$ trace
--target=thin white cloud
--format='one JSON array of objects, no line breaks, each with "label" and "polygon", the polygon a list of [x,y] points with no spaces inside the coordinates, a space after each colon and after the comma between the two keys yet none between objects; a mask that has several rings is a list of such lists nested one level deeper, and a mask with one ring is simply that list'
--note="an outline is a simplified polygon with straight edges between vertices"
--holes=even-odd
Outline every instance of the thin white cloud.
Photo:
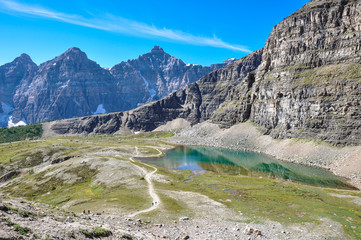
[{"label": "thin white cloud", "polygon": [[208,46],[226,49],[248,53],[252,52],[246,47],[227,43],[215,36],[211,38],[209,37],[198,36],[177,30],[173,30],[165,28],[158,28],[155,26],[123,18],[110,15],[100,18],[86,18],[82,16],[53,11],[42,7],[25,4],[10,0],[0,0],[0,11],[11,15],[18,14],[23,14],[29,16],[46,18],[81,26],[117,33],[142,37],[143,38],[157,38],[165,40],[170,40],[193,45]]}]

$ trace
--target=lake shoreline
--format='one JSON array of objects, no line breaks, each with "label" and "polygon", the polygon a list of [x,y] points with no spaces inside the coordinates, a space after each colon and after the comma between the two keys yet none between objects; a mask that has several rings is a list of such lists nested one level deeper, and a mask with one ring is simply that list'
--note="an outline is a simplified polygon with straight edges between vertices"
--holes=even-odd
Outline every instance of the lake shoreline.
[{"label": "lake shoreline", "polygon": [[204,122],[199,124],[176,131],[174,136],[168,139],[170,143],[178,145],[215,147],[232,150],[260,153],[270,156],[281,161],[301,164],[307,166],[325,169],[333,173],[334,175],[348,179],[348,183],[360,190],[361,188],[361,147],[349,147],[339,148],[331,146],[323,142],[305,139],[288,139],[280,140],[271,138],[270,136],[261,134],[260,130],[252,123],[247,122],[235,125],[228,129],[221,129],[218,125],[208,122]]}]

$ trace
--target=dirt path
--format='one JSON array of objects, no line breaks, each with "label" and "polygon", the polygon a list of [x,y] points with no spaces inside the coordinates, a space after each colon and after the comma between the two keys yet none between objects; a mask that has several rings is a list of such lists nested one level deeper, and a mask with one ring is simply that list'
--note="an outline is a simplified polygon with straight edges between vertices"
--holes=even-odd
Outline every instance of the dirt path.
[{"label": "dirt path", "polygon": [[[133,157],[131,157],[129,158],[133,165],[140,169],[142,172],[146,174],[144,178],[147,181],[149,190],[149,195],[151,196],[152,200],[152,205],[150,208],[135,212],[127,216],[132,217],[133,217],[142,213],[144,213],[152,211],[158,208],[161,202],[160,198],[159,197],[156,193],[154,189],[154,186],[151,180],[153,174],[157,172],[158,169],[157,168],[152,166],[145,163],[142,163],[142,164],[154,169],[155,170],[147,174],[147,171],[143,168],[135,164],[134,165],[135,161]],[[155,148],[159,153],[156,155],[152,157],[155,157],[160,156],[162,153],[159,149]],[[138,147],[134,147],[136,148],[136,154],[138,157],[139,152]]]}]

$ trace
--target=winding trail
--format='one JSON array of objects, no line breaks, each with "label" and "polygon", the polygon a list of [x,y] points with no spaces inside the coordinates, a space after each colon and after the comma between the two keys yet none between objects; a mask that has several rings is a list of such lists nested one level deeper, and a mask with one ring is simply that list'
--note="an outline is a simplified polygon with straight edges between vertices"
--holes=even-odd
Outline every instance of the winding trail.
[{"label": "winding trail", "polygon": [[[142,164],[154,169],[155,170],[149,173],[143,168],[135,164],[134,165],[135,161],[133,157],[131,157],[129,158],[133,165],[140,169],[142,172],[146,174],[144,178],[147,181],[149,190],[149,195],[151,196],[152,200],[152,205],[150,208],[138,211],[127,216],[132,217],[133,217],[142,213],[144,213],[152,211],[158,208],[161,202],[160,198],[159,197],[156,193],[154,189],[154,186],[151,180],[152,177],[154,173],[155,173],[159,170],[155,167],[142,162]],[[150,157],[157,157],[162,155],[162,153],[159,149],[155,148],[159,153],[156,155]],[[134,147],[136,148],[136,154],[138,157],[139,152],[138,147]]]}]

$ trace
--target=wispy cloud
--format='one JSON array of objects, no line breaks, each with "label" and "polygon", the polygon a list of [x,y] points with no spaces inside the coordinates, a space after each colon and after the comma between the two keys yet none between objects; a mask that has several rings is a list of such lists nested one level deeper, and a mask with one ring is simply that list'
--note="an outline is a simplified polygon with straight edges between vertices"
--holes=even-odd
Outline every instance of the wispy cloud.
[{"label": "wispy cloud", "polygon": [[111,15],[95,18],[88,18],[78,15],[73,15],[52,10],[37,6],[25,4],[10,0],[0,0],[0,11],[11,15],[18,14],[23,14],[27,16],[46,18],[81,26],[117,33],[136,36],[144,38],[158,38],[164,40],[170,40],[193,45],[208,46],[226,49],[248,53],[252,52],[248,48],[243,46],[227,43],[215,36],[211,37],[198,36],[177,30],[175,30],[164,28],[159,28],[155,26],[144,23],[131,20],[116,16]]}]

